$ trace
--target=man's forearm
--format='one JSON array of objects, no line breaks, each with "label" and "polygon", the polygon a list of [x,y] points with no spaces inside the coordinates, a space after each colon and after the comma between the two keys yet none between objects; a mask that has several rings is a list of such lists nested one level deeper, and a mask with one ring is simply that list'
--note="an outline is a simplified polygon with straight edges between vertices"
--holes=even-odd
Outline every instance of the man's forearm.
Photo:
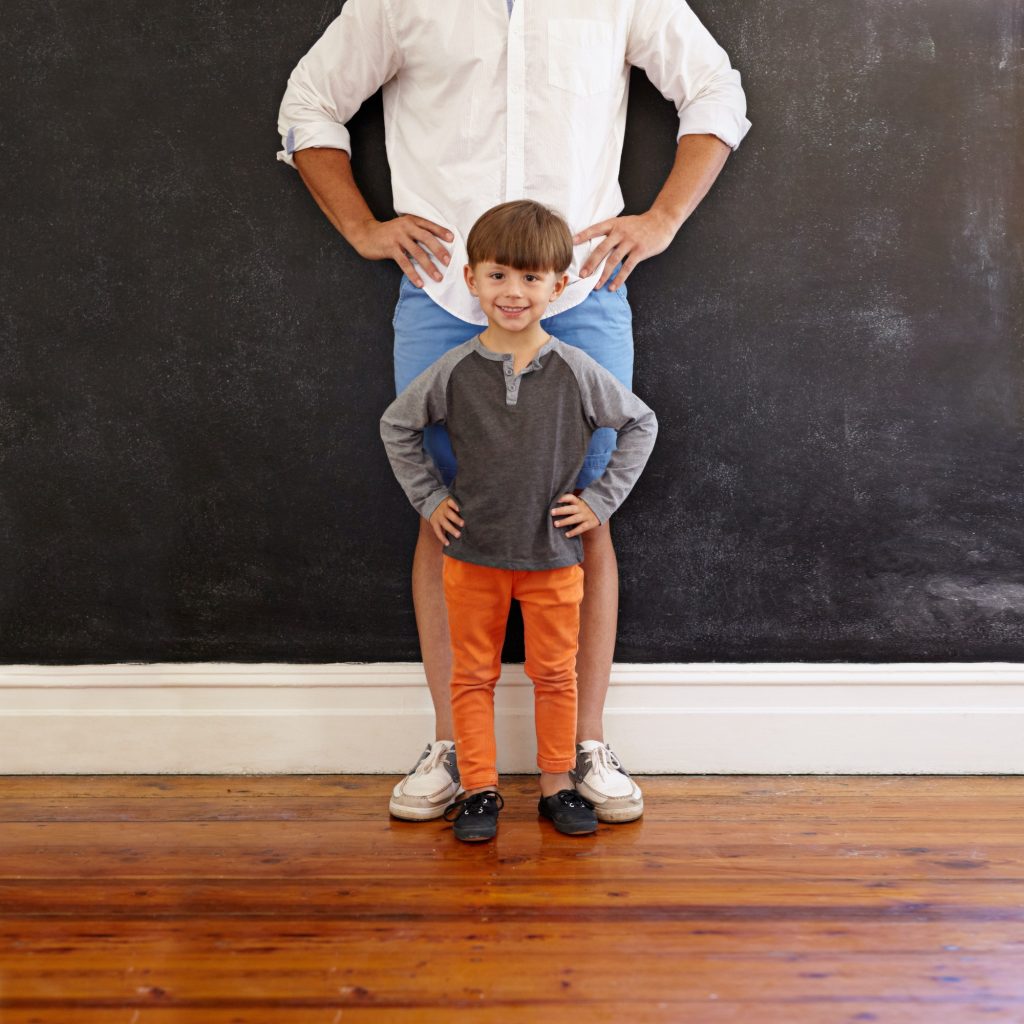
[{"label": "man's forearm", "polygon": [[674,163],[665,183],[651,207],[651,212],[660,214],[670,223],[673,233],[677,232],[703,199],[720,173],[731,151],[730,147],[715,136],[708,134],[688,134],[681,137],[678,142]]},{"label": "man's forearm", "polygon": [[330,148],[308,148],[296,152],[293,157],[296,169],[320,208],[339,232],[352,244],[360,226],[364,226],[375,219],[356,183],[352,173],[349,155],[345,150]]},{"label": "man's forearm", "polygon": [[439,240],[451,242],[454,236],[448,228],[418,216],[405,215],[381,222],[375,218],[354,180],[348,153],[343,149],[311,147],[294,153],[293,160],[303,181],[328,219],[358,253],[366,259],[393,259],[416,287],[423,287],[422,275],[426,274],[439,282],[443,276],[438,267],[450,263],[450,255]]}]

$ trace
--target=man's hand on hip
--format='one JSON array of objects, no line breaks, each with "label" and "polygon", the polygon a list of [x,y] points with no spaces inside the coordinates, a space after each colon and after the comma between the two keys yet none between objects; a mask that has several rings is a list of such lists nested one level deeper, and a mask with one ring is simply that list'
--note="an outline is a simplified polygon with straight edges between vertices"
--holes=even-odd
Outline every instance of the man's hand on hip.
[{"label": "man's hand on hip", "polygon": [[608,257],[596,288],[602,287],[620,261],[622,266],[608,290],[614,290],[625,281],[639,262],[664,251],[716,179],[731,151],[729,146],[712,134],[686,134],[679,138],[672,170],[650,209],[642,215],[611,218],[586,228],[574,237],[574,245],[596,237],[605,236],[581,267],[580,276],[587,277]]},{"label": "man's hand on hip", "polygon": [[641,215],[616,217],[595,224],[574,235],[574,245],[605,235],[603,241],[594,249],[581,268],[580,273],[581,278],[587,277],[608,257],[595,288],[602,288],[617,264],[623,264],[608,290],[615,291],[641,261],[665,251],[677,232],[677,224],[669,217],[653,209]]},{"label": "man's hand on hip", "polygon": [[361,223],[349,231],[348,240],[360,255],[368,259],[393,259],[417,287],[423,287],[421,273],[429,274],[435,281],[440,281],[443,276],[436,263],[447,266],[451,256],[439,240],[451,242],[454,236],[451,231],[422,217],[404,215],[383,222],[372,219]]}]

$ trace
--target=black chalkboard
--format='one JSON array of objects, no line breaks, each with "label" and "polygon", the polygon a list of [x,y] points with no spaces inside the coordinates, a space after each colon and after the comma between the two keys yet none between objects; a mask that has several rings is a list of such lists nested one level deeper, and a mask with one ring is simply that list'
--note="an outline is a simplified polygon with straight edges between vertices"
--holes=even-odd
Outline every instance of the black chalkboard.
[{"label": "black chalkboard", "polygon": [[[362,262],[322,216],[295,172],[277,161],[276,112],[289,71],[340,8],[304,0],[281,4],[212,0],[196,4],[10,2],[0,45],[4,227],[0,369],[0,658],[6,663],[229,660],[310,662],[417,659],[407,572],[417,523],[388,470],[376,422],[392,394],[390,321],[400,273],[392,264]],[[1024,9],[1018,0],[700,0],[693,5],[743,74],[753,129],[673,246],[630,279],[637,343],[636,390],[658,411],[662,434],[648,471],[614,523],[622,573],[621,662],[1019,660],[1024,653],[1024,526],[1022,418]],[[635,72],[622,177],[629,213],[652,200],[674,156],[674,110]],[[379,97],[368,102],[352,124],[356,173],[379,216],[391,213]]]}]

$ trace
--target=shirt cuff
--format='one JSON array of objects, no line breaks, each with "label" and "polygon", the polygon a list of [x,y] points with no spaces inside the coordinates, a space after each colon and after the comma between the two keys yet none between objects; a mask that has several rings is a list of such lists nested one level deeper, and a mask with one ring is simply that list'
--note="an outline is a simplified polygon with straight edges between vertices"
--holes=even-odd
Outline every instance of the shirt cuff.
[{"label": "shirt cuff", "polygon": [[580,493],[579,498],[586,503],[594,513],[601,525],[605,524],[615,510],[614,508],[609,508],[605,502],[589,488],[586,488]]},{"label": "shirt cuff", "polygon": [[432,514],[439,507],[442,502],[451,496],[447,489],[440,489],[429,496],[423,504],[421,508],[421,514],[425,519],[429,519]]},{"label": "shirt cuff", "polygon": [[316,147],[342,149],[351,156],[350,134],[345,126],[336,122],[328,121],[291,126],[284,137],[284,149],[277,153],[277,159],[295,168],[293,154],[299,150]]},{"label": "shirt cuff", "polygon": [[751,122],[743,115],[739,115],[735,109],[722,104],[699,103],[683,109],[679,116],[679,128],[676,138],[677,142],[683,135],[694,134],[713,134],[735,151],[751,127]]}]

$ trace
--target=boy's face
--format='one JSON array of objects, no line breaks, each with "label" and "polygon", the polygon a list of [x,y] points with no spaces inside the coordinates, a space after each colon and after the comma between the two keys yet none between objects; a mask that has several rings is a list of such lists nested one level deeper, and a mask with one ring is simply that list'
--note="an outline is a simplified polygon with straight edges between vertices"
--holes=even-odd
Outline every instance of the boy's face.
[{"label": "boy's face", "polygon": [[549,303],[562,293],[569,281],[568,275],[550,270],[520,270],[497,263],[485,261],[475,265],[466,265],[464,272],[467,285],[473,295],[477,296],[489,322],[511,332],[518,332],[526,329],[547,315]]}]

